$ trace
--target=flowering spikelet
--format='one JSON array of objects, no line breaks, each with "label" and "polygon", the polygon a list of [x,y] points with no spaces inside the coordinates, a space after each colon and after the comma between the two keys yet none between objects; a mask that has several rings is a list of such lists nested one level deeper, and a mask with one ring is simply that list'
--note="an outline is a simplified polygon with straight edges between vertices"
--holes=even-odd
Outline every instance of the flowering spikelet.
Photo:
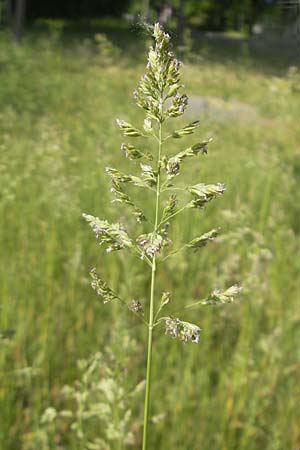
[{"label": "flowering spikelet", "polygon": [[125,121],[121,119],[116,119],[116,122],[119,127],[123,132],[124,135],[130,137],[137,137],[142,136],[142,132]]},{"label": "flowering spikelet", "polygon": [[207,243],[213,241],[217,236],[219,232],[219,230],[217,229],[213,229],[208,232],[194,239],[187,244],[187,247],[194,248],[196,252],[198,249],[207,245]]},{"label": "flowering spikelet", "polygon": [[186,188],[187,191],[194,195],[194,199],[188,206],[191,208],[203,208],[205,204],[218,196],[222,195],[225,191],[225,187],[223,183],[221,183],[206,185],[201,183],[196,185],[192,186]]},{"label": "flowering spikelet", "polygon": [[156,180],[157,174],[155,173],[150,165],[141,164],[142,173],[142,177],[139,177],[125,174],[114,168],[106,167],[106,172],[115,183],[131,183],[136,186],[141,187],[146,187],[150,189],[156,185]]},{"label": "flowering spikelet", "polygon": [[242,291],[242,287],[241,287],[237,285],[234,285],[223,291],[221,290],[214,290],[205,300],[201,302],[204,305],[213,305],[230,303],[234,302],[236,296]]},{"label": "flowering spikelet", "polygon": [[187,125],[183,128],[178,130],[176,130],[172,133],[172,137],[176,139],[181,138],[184,136],[191,134],[193,134],[195,130],[200,124],[201,123],[197,120]]},{"label": "flowering spikelet", "polygon": [[167,303],[168,305],[171,299],[171,293],[169,292],[163,292],[161,299],[161,305],[162,307],[167,305]]},{"label": "flowering spikelet", "polygon": [[105,220],[101,220],[97,217],[91,215],[83,214],[83,218],[87,221],[95,234],[98,241],[99,241],[99,245],[107,245],[106,250],[108,253],[112,251],[123,249],[125,247],[129,248],[133,247],[133,243],[124,229],[122,225],[118,223],[116,224],[112,223],[112,224]]},{"label": "flowering spikelet", "polygon": [[[138,87],[134,92],[134,97],[138,106],[146,111],[148,119],[153,119],[157,121],[162,122],[169,117],[177,117],[184,113],[187,103],[187,95],[178,93],[181,86],[179,83],[180,72],[179,74],[180,63],[175,57],[172,48],[169,35],[162,30],[159,24],[155,24],[153,31],[153,35],[155,40],[155,47],[150,49],[145,73],[142,77]],[[171,106],[163,113],[161,105],[162,98],[164,102],[172,96]]]},{"label": "flowering spikelet", "polygon": [[157,172],[153,170],[152,166],[148,164],[142,164],[141,162],[140,166],[142,171],[142,177],[144,181],[149,187],[153,187],[156,186],[157,182]]},{"label": "flowering spikelet", "polygon": [[140,235],[137,239],[137,242],[142,249],[143,253],[144,253],[149,256],[152,257],[161,250],[161,249],[163,245],[163,237],[159,234],[154,232],[152,233]]},{"label": "flowering spikelet", "polygon": [[109,287],[106,282],[99,278],[96,272],[96,268],[92,268],[90,272],[91,280],[92,278],[91,285],[92,289],[94,289],[99,296],[103,298],[103,302],[106,303],[116,299],[118,300],[120,299],[116,293],[111,289]]},{"label": "flowering spikelet", "polygon": [[164,221],[168,219],[175,211],[178,203],[178,199],[177,199],[176,195],[172,194],[167,201],[166,205],[164,208],[162,215],[162,221]]},{"label": "flowering spikelet", "polygon": [[165,326],[166,324],[165,333],[170,336],[179,339],[185,343],[189,341],[195,343],[199,343],[201,329],[197,325],[182,321],[181,322],[178,318],[168,317],[165,320]]},{"label": "flowering spikelet", "polygon": [[140,301],[136,299],[133,299],[130,304],[130,309],[133,311],[137,313],[139,313],[143,311],[142,305]]},{"label": "flowering spikelet", "polygon": [[194,145],[180,152],[176,155],[170,158],[166,161],[166,166],[165,166],[167,174],[171,176],[173,176],[178,175],[180,170],[180,166],[182,162],[185,158],[190,157],[196,156],[200,151],[203,155],[207,153],[207,144],[211,141],[209,140],[208,140]]},{"label": "flowering spikelet", "polygon": [[153,156],[149,153],[144,153],[133,145],[128,143],[122,143],[121,145],[121,149],[125,154],[126,158],[128,158],[132,160],[144,158],[150,160],[154,159],[153,158]]},{"label": "flowering spikelet", "polygon": [[133,214],[135,217],[138,223],[139,223],[143,222],[148,220],[147,219],[142,210],[135,205],[132,201],[130,197],[124,190],[121,185],[115,177],[111,177],[111,187],[110,191],[114,194],[115,198],[112,202],[118,202],[127,204],[133,207]]},{"label": "flowering spikelet", "polygon": [[173,98],[171,106],[167,109],[166,114],[167,117],[178,117],[184,114],[185,111],[188,104],[188,98],[186,94],[182,94],[178,93]]}]

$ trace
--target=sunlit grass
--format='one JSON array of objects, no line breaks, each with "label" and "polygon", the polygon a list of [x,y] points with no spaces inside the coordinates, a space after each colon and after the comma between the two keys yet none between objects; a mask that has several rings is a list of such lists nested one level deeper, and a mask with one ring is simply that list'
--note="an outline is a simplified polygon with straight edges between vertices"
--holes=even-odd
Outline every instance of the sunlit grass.
[{"label": "sunlit grass", "polygon": [[[200,346],[192,348],[161,339],[154,363],[153,412],[164,416],[153,429],[150,448],[160,449],[285,450],[299,447],[299,309],[299,253],[300,207],[299,184],[300,162],[299,95],[289,77],[259,70],[252,58],[232,58],[221,63],[206,56],[203,51],[203,61],[184,66],[184,80],[187,90],[195,95],[210,96],[247,103],[257,111],[255,121],[236,116],[216,120],[212,114],[201,116],[200,137],[214,137],[209,157],[195,174],[191,163],[186,173],[206,182],[222,181],[229,186],[221,204],[209,206],[205,215],[195,213],[174,224],[172,235],[175,242],[189,239],[215,225],[223,227],[223,242],[213,244],[213,251],[204,249],[195,255],[184,254],[175,262],[170,259],[162,280],[165,289],[176,287],[174,302],[180,306],[184,299],[199,298],[213,286],[222,286],[238,276],[245,286],[245,295],[239,307],[208,310],[198,318],[204,333]],[[0,156],[1,160],[0,233],[1,246],[0,261],[0,331],[14,330],[11,340],[1,341],[0,358],[1,367],[0,402],[1,415],[0,449],[42,449],[35,442],[35,433],[40,427],[40,417],[46,406],[60,401],[59,392],[64,384],[73,382],[76,371],[76,360],[110,344],[117,354],[121,343],[115,344],[111,324],[117,321],[122,330],[122,315],[118,318],[117,311],[99,305],[88,285],[88,272],[95,260],[102,264],[102,255],[95,246],[80,219],[81,211],[93,211],[99,216],[116,217],[109,203],[110,197],[104,168],[112,162],[122,170],[124,163],[116,136],[114,118],[120,116],[138,123],[141,117],[136,109],[127,107],[127,100],[144,68],[132,53],[134,42],[130,33],[130,49],[115,60],[113,66],[103,67],[95,45],[81,42],[62,44],[54,37],[25,42],[21,47],[12,47],[3,37],[0,52]],[[145,297],[150,280],[137,272],[130,258],[120,260],[113,255],[107,259],[102,270],[123,295]],[[143,345],[138,345],[128,367],[128,383],[134,385],[142,379],[145,356]],[[138,438],[142,403],[132,418]],[[133,321],[129,336],[138,338],[143,331]],[[76,450],[75,443],[64,447]]]}]

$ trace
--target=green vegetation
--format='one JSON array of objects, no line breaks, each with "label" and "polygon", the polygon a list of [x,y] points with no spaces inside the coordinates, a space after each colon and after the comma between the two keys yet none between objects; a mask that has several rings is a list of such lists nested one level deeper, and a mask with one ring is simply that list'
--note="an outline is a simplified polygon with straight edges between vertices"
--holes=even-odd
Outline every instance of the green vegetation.
[{"label": "green vegetation", "polygon": [[[117,257],[113,254],[105,258],[90,237],[81,218],[81,211],[92,211],[98,216],[118,219],[126,210],[112,206],[104,167],[114,165],[124,171],[127,165],[120,150],[121,139],[116,132],[115,116],[142,125],[142,113],[127,102],[144,68],[146,45],[136,34],[124,30],[110,36],[119,49],[103,50],[104,40],[61,39],[58,31],[52,30],[51,36],[33,31],[17,48],[1,35],[0,58],[0,211],[0,300],[0,408],[1,412],[0,447],[7,450],[79,449],[64,424],[51,432],[47,443],[41,418],[49,406],[60,408],[63,403],[61,391],[65,384],[72,385],[78,375],[77,360],[88,357],[100,350],[108,361],[118,361],[120,369],[118,381],[128,393],[144,379],[146,330],[117,305],[103,306],[90,289],[88,271],[96,261],[105,279],[125,298],[146,298],[150,283],[149,273],[141,274],[132,256]],[[213,137],[205,164],[198,166],[188,161],[183,169],[184,181],[201,179],[204,183],[223,181],[228,187],[220,203],[210,205],[206,214],[186,214],[173,224],[174,244],[188,241],[215,226],[221,226],[221,234],[215,242],[195,253],[183,252],[175,259],[169,258],[164,272],[158,276],[158,291],[174,291],[173,306],[179,309],[190,300],[203,298],[212,289],[242,281],[245,290],[239,305],[191,311],[191,320],[201,324],[204,333],[198,346],[162,339],[154,343],[158,348],[153,360],[152,410],[153,414],[149,449],[287,450],[299,448],[300,314],[299,310],[300,280],[299,234],[300,230],[299,77],[296,70],[288,70],[295,62],[274,64],[269,51],[258,61],[245,48],[236,47],[230,52],[196,44],[193,50],[198,58],[187,57],[183,72],[186,90],[191,94],[223,99],[222,112],[215,106],[199,116],[196,99],[190,117],[201,121],[198,135],[203,140]],[[134,438],[133,448],[140,448],[143,401],[132,401],[130,425]],[[107,430],[91,426],[89,434],[103,439]],[[235,113],[228,106],[238,101],[242,110]],[[123,448],[117,437],[111,449]],[[144,194],[140,199],[146,206],[149,199]]]}]

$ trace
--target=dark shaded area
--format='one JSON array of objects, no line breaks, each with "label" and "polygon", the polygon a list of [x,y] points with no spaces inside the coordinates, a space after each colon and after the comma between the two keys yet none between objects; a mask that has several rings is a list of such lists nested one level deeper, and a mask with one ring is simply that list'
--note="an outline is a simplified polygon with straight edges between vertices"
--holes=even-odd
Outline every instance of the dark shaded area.
[{"label": "dark shaded area", "polygon": [[[86,19],[90,20],[121,17],[127,14],[127,19],[134,20],[141,15],[147,17],[150,22],[159,20],[166,25],[170,23],[175,30],[178,38],[182,43],[184,30],[188,27],[201,31],[223,32],[228,31],[236,31],[245,35],[257,34],[255,27],[265,31],[276,28],[276,26],[287,27],[291,24],[295,24],[299,13],[299,2],[268,0],[224,0],[220,1],[208,0],[84,0],[54,0],[50,1],[30,0],[5,0],[2,5],[0,21],[12,30],[15,41],[19,41],[30,24],[38,20],[49,20],[62,19],[67,22]],[[170,12],[165,16],[166,7]]]},{"label": "dark shaded area", "polygon": [[84,0],[63,0],[65,1],[57,0],[45,1],[41,2],[40,0],[28,0],[27,16],[29,19],[42,18],[68,18],[70,19],[86,17],[93,17],[106,15],[119,16],[127,10],[131,2],[130,0]]}]

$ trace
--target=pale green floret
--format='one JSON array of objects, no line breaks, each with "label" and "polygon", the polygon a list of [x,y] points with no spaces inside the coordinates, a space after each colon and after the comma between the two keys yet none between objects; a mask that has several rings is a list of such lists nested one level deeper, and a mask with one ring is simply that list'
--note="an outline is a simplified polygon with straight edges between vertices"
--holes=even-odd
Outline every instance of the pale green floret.
[{"label": "pale green floret", "polygon": [[146,117],[144,121],[143,128],[146,133],[150,133],[153,134],[154,130],[153,131],[152,123],[150,118]]},{"label": "pale green floret", "polygon": [[145,165],[141,165],[142,172],[141,174],[142,178],[140,177],[125,174],[116,169],[108,167],[107,166],[106,171],[111,178],[115,183],[131,183],[139,187],[146,187],[151,189],[156,183],[157,174],[153,171],[151,166]]},{"label": "pale green floret", "polygon": [[165,163],[165,167],[167,174],[171,177],[172,177],[179,174],[180,170],[180,166],[184,159],[188,158],[189,157],[197,156],[200,152],[203,154],[207,154],[207,144],[211,141],[203,141],[205,142],[198,143],[180,152],[174,156],[164,161]]},{"label": "pale green floret", "polygon": [[151,165],[147,164],[143,164],[141,163],[140,165],[142,173],[142,177],[144,181],[150,187],[155,187],[157,184],[157,175],[158,175],[157,171],[154,170]]},{"label": "pale green floret", "polygon": [[130,124],[121,119],[116,119],[116,122],[119,127],[123,132],[125,136],[132,137],[138,137],[143,135],[143,133],[139,130],[134,127]]},{"label": "pale green floret", "polygon": [[211,242],[215,240],[219,233],[219,230],[217,229],[213,229],[208,232],[194,239],[187,244],[187,247],[193,248],[196,252],[199,248],[206,246],[208,242]]},{"label": "pale green floret", "polygon": [[200,121],[197,120],[187,125],[183,128],[178,130],[176,130],[172,133],[172,137],[176,139],[181,138],[184,136],[191,134],[193,134],[196,128],[198,128],[200,124]]},{"label": "pale green floret", "polygon": [[152,160],[153,158],[153,156],[149,153],[144,153],[133,145],[128,143],[122,143],[121,148],[121,149],[125,154],[126,158],[128,158],[132,160],[144,158],[148,160]]},{"label": "pale green floret", "polygon": [[176,195],[172,194],[169,198],[163,210],[162,217],[162,222],[166,221],[169,217],[173,215],[175,211],[178,204],[178,200]]},{"label": "pale green floret", "polygon": [[107,168],[105,169],[107,173],[111,178],[120,183],[124,183],[131,182],[133,181],[133,177],[130,175],[123,174],[123,173],[114,168],[109,167],[105,167]]},{"label": "pale green floret", "polygon": [[233,285],[226,290],[214,290],[207,299],[202,302],[203,305],[213,305],[230,303],[234,302],[236,296],[242,291],[242,287],[237,285]]},{"label": "pale green floret", "polygon": [[194,195],[194,200],[188,204],[188,207],[193,208],[204,208],[205,204],[218,196],[222,195],[225,191],[225,187],[223,183],[221,183],[206,185],[201,183],[196,185],[192,186],[186,188],[187,191]]},{"label": "pale green floret", "polygon": [[170,303],[171,297],[171,293],[169,292],[165,292],[162,294],[161,301],[161,306],[165,306]]}]

